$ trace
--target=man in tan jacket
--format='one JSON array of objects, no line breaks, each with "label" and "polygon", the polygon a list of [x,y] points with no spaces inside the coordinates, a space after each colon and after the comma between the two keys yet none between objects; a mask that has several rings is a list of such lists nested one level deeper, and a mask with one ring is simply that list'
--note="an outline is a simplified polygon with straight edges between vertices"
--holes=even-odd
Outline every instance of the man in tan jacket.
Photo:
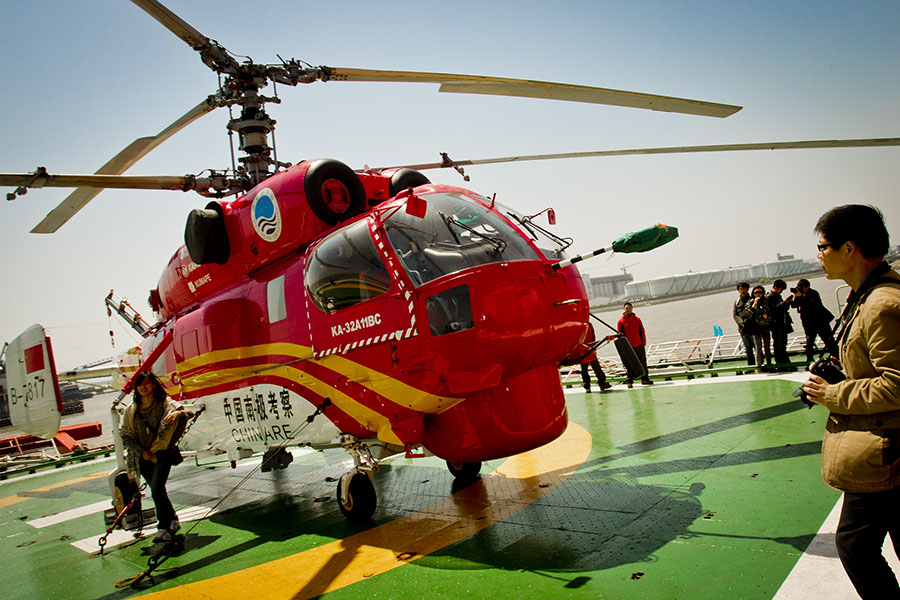
[{"label": "man in tan jacket", "polygon": [[811,375],[804,387],[809,399],[826,407],[830,413],[823,442],[822,457],[823,478],[828,485],[845,492],[835,545],[844,567],[861,598],[900,598],[900,585],[880,551],[888,532],[895,550],[900,554],[900,384],[900,276],[883,260],[889,249],[889,237],[880,211],[872,206],[846,205],[829,210],[819,220],[814,230],[820,234],[818,257],[827,278],[844,280],[852,289],[842,316],[843,328],[839,338],[841,364],[847,379],[831,385],[819,375]]}]

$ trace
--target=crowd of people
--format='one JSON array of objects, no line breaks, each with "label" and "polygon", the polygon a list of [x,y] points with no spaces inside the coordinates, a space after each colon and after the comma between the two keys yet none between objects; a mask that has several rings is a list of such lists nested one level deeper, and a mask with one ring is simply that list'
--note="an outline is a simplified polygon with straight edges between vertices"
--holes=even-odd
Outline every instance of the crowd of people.
[{"label": "crowd of people", "polygon": [[746,354],[748,365],[760,368],[769,367],[791,369],[787,349],[788,335],[794,331],[790,309],[794,308],[799,314],[801,325],[806,336],[805,351],[807,362],[813,362],[816,349],[816,337],[821,339],[827,352],[836,355],[837,351],[832,326],[835,317],[823,304],[819,293],[810,287],[808,279],[800,279],[787,297],[782,297],[788,285],[781,279],[776,279],[768,293],[762,285],[755,285],[751,291],[748,283],[742,282],[737,285],[738,297],[733,306],[733,317],[739,331]]}]

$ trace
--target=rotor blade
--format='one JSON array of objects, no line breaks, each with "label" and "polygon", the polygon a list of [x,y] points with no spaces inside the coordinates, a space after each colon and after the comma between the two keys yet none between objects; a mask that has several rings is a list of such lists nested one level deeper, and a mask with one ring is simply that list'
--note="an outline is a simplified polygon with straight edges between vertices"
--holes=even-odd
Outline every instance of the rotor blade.
[{"label": "rotor blade", "polygon": [[478,159],[456,160],[445,159],[441,162],[399,166],[386,168],[407,168],[417,170],[500,163],[577,158],[634,155],[717,152],[738,151],[845,148],[868,147],[900,146],[900,138],[871,138],[867,139],[821,140],[710,145],[645,148],[528,155]]},{"label": "rotor blade", "polygon": [[[189,175],[177,176],[132,176],[95,174],[91,175],[54,175],[45,173],[33,187],[38,188],[44,187],[83,188],[90,191],[106,189],[189,190],[211,182],[206,178],[197,178]],[[22,186],[27,185],[34,180],[34,174],[14,174],[0,173],[0,185],[7,186]],[[36,233],[49,233],[49,231],[37,231],[37,227],[31,232]]]},{"label": "rotor blade", "polygon": [[538,98],[629,107],[714,117],[726,117],[739,111],[741,107],[680,98],[569,84],[485,76],[420,72],[376,70],[338,67],[322,67],[326,80],[373,82],[412,82],[441,84],[440,92],[496,95]]},{"label": "rotor blade", "polygon": [[193,49],[199,53],[204,64],[218,72],[234,74],[240,69],[240,65],[228,52],[225,48],[198,31],[165,6],[156,0],[131,0],[135,4],[185,42]]},{"label": "rotor blade", "polygon": [[[155,148],[188,125],[215,108],[214,96],[210,96],[155,136],[139,138],[121,151],[94,173],[98,175],[120,175]],[[91,186],[91,189],[77,189],[68,196],[30,231],[33,233],[53,233],[69,220],[102,190],[104,186]],[[81,186],[66,185],[56,187],[81,187]]]},{"label": "rotor blade", "polygon": [[209,38],[202,34],[166,7],[155,0],[132,0],[132,2],[142,9],[177,36],[184,41],[195,50],[200,50],[210,42]]}]

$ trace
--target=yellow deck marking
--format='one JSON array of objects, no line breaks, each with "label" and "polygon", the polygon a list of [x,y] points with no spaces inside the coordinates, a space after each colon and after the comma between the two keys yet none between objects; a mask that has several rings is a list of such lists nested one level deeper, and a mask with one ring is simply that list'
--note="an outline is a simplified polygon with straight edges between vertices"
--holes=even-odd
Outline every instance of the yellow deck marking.
[{"label": "yellow deck marking", "polygon": [[[20,493],[39,493],[49,491],[63,487],[73,485],[108,475],[108,471],[97,473],[70,480],[65,481]],[[0,508],[10,506],[20,502],[28,500],[33,497],[27,496],[16,495],[0,498]]]},{"label": "yellow deck marking", "polygon": [[299,600],[319,596],[403,565],[448,546],[509,517],[540,498],[569,477],[586,459],[591,449],[592,437],[583,427],[570,422],[566,432],[557,440],[543,447],[510,458],[489,475],[455,494],[413,513],[367,531],[291,556],[217,577],[152,594],[145,597],[195,600],[255,598]]}]

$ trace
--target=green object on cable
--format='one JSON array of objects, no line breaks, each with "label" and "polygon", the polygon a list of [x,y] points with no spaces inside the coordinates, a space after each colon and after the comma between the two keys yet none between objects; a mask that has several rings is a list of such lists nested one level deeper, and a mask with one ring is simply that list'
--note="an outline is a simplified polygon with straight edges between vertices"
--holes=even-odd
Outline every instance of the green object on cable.
[{"label": "green object on cable", "polygon": [[678,229],[673,226],[658,224],[635,232],[629,233],[619,238],[612,243],[612,251],[626,253],[645,252],[659,247],[673,240],[678,237]]}]

